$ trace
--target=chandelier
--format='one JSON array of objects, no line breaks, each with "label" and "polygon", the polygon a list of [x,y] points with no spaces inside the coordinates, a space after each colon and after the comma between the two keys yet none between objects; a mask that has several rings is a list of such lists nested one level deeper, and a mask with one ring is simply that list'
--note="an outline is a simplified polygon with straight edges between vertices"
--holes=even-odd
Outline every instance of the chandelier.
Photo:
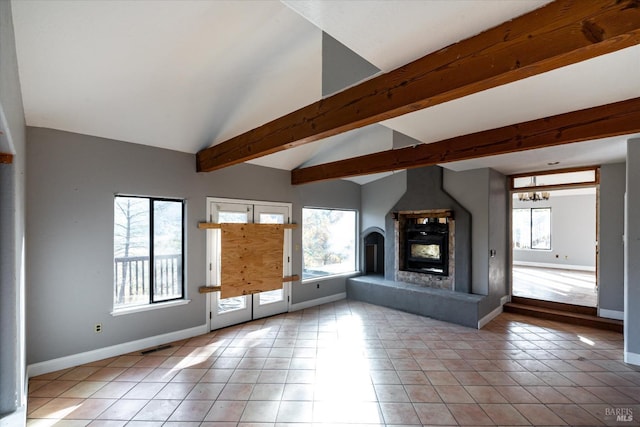
[{"label": "chandelier", "polygon": [[549,200],[550,196],[550,193],[546,191],[542,192],[532,192],[518,193],[518,197],[519,201],[527,202],[528,201],[533,201],[533,202],[545,200]]},{"label": "chandelier", "polygon": [[[518,193],[518,200],[524,202],[532,201],[533,202],[541,201],[545,200],[549,200],[550,196],[550,192],[546,191],[539,192],[533,191],[525,192]],[[529,187],[536,187],[537,185],[535,176],[533,176],[529,185]]]}]

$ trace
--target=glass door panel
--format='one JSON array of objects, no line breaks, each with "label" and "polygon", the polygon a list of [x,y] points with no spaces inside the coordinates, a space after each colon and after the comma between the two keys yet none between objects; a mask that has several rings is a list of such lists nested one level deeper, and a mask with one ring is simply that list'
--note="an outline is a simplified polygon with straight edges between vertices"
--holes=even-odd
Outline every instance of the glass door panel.
[{"label": "glass door panel", "polygon": [[[252,316],[251,309],[251,296],[243,296],[227,298],[220,298],[220,292],[211,293],[213,299],[212,304],[214,308],[212,311],[212,329],[216,329],[251,320]],[[213,221],[217,223],[247,223],[253,221],[253,205],[237,203],[212,203],[211,209]],[[220,252],[221,234],[220,230],[211,230],[213,234],[212,266],[213,284],[219,284],[221,267],[219,262],[215,261],[220,259]]]},{"label": "glass door panel", "polygon": [[[221,299],[220,292],[209,293],[209,305],[211,313],[211,330],[216,329],[288,311],[290,290],[290,283],[286,282],[280,289],[244,296]],[[250,202],[241,202],[235,203],[228,199],[210,199],[209,216],[211,222],[220,223],[245,223],[282,224],[290,222],[291,205],[282,203],[255,205]],[[208,236],[208,258],[210,265],[208,284],[213,285],[220,284],[221,268],[220,262],[221,248],[221,230],[211,229]],[[283,276],[291,276],[291,230],[285,230],[283,248]]]},{"label": "glass door panel", "polygon": [[[254,318],[259,318],[274,315],[288,311],[288,304],[290,283],[283,283],[282,289],[275,290],[258,293],[253,296],[254,310]],[[257,223],[270,224],[284,224],[289,222],[290,214],[288,206],[270,205],[254,205],[254,218]],[[290,230],[285,230],[284,234],[283,261],[283,275],[287,276],[291,274],[290,270],[289,236]]]}]

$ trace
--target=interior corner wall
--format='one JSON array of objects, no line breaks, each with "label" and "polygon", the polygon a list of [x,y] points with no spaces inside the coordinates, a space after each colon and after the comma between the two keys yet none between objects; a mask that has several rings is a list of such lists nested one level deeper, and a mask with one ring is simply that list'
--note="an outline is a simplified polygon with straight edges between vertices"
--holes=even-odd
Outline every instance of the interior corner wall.
[{"label": "interior corner wall", "polygon": [[630,139],[627,144],[626,183],[625,237],[624,300],[624,362],[640,365],[640,264],[637,260],[640,260],[640,139]]},{"label": "interior corner wall", "polygon": [[598,310],[607,310],[622,313],[624,309],[624,213],[625,205],[624,201],[626,182],[626,167],[625,163],[602,165],[600,169],[599,204],[599,255],[600,261],[598,269],[599,280],[598,301]]},{"label": "interior corner wall", "polygon": [[479,318],[483,318],[500,306],[502,297],[510,294],[510,280],[511,276],[509,262],[510,256],[510,223],[508,179],[502,174],[490,168],[489,173],[489,206],[488,229],[489,234],[488,243],[488,262],[488,295],[481,303],[479,309]]},{"label": "interior corner wall", "polygon": [[363,185],[361,191],[361,195],[362,217],[360,230],[362,231],[374,228],[385,230],[385,218],[392,208],[406,191],[406,171],[402,171]]},{"label": "interior corner wall", "polygon": [[[28,363],[32,364],[201,326],[206,323],[206,294],[198,294],[198,288],[205,283],[206,265],[206,232],[197,228],[198,222],[206,220],[206,197],[216,197],[293,203],[293,223],[301,224],[303,206],[360,209],[360,186],[343,180],[295,187],[290,184],[290,172],[248,164],[241,164],[210,173],[196,173],[194,155],[169,150],[43,128],[27,128],[28,175],[27,180],[27,248],[28,282],[27,317]],[[114,317],[110,315],[113,303],[113,198],[115,194],[165,197],[186,199],[185,253],[186,257],[185,284],[189,304]],[[344,292],[346,278],[307,295],[299,282],[292,283],[292,303],[299,303]],[[301,227],[292,232],[293,256],[293,274],[301,274]],[[98,335],[92,330],[95,323],[101,323],[103,331]]]},{"label": "interior corner wall", "polygon": [[15,426],[24,425],[26,417],[26,380],[24,284],[25,186],[25,155],[26,145],[24,112],[19,78],[12,18],[11,1],[0,1],[0,118],[1,122],[0,151],[14,154],[13,163],[0,165],[0,420],[0,426]]},{"label": "interior corner wall", "polygon": [[445,168],[443,182],[445,190],[463,205],[471,214],[471,267],[472,272],[471,281],[471,292],[480,295],[488,295],[489,291],[489,182],[490,171],[486,168],[459,172],[452,171]]},{"label": "interior corner wall", "polygon": [[445,169],[444,178],[444,188],[471,212],[472,224],[472,293],[488,296],[481,301],[479,308],[479,319],[484,317],[500,306],[502,297],[509,294],[510,273],[509,268],[509,215],[507,178],[502,174],[492,169],[483,168],[473,170],[457,172]]}]

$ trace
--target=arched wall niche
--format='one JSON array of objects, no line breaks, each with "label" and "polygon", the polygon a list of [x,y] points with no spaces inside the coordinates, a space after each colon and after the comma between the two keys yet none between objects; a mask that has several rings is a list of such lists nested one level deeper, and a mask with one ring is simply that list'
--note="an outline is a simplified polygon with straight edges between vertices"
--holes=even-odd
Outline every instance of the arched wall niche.
[{"label": "arched wall niche", "polygon": [[376,227],[371,227],[363,232],[362,249],[363,247],[362,260],[362,272],[366,275],[377,275],[384,276],[385,260],[385,232],[383,229]]}]

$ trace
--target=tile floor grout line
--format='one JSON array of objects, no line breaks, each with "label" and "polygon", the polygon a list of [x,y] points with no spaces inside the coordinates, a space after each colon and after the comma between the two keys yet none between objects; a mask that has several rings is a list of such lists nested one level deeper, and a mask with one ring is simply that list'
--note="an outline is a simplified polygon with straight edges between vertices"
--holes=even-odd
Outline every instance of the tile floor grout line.
[{"label": "tile floor grout line", "polygon": [[[234,424],[241,425],[243,417],[261,417],[248,412],[261,405],[272,408],[269,425],[279,424],[281,410],[305,407],[309,426],[330,419],[318,413],[323,409],[338,407],[334,396],[327,395],[327,386],[322,377],[336,360],[369,365],[364,383],[372,395],[350,400],[358,407],[366,403],[376,410],[378,423],[382,425],[398,420],[418,421],[422,417],[433,417],[435,408],[444,408],[450,416],[468,416],[468,410],[483,415],[491,422],[520,416],[533,424],[526,405],[538,405],[559,420],[594,420],[604,406],[596,408],[588,403],[575,403],[594,399],[605,402],[600,396],[594,394],[571,373],[587,374],[587,384],[602,384],[600,393],[627,386],[616,395],[640,411],[639,400],[632,397],[636,390],[640,397],[640,372],[620,362],[622,339],[617,335],[514,315],[502,315],[479,331],[357,302],[344,301],[292,316],[288,314],[183,340],[171,355],[174,368],[192,357],[194,363],[178,370],[185,373],[182,379],[193,381],[164,420],[179,419],[179,408],[198,400],[204,405],[196,425],[210,417],[228,384],[250,384],[251,392],[241,400],[244,405]],[[134,363],[115,357],[105,365],[127,365],[120,374],[106,382],[112,384],[129,370],[131,387],[100,413],[98,417],[137,386],[140,398],[145,397],[142,384],[154,383],[152,375],[171,363],[140,359]],[[208,382],[207,374],[216,370],[214,366],[231,349],[242,353],[223,382]],[[285,400],[285,388],[291,379],[311,386],[312,394],[296,400]],[[62,395],[64,390],[53,397],[34,402],[29,411],[31,423],[38,422],[37,416],[47,416],[45,409]],[[154,401],[169,384],[188,384],[174,380],[175,376],[156,382],[162,386],[133,413],[125,416],[132,420]],[[276,396],[255,393],[257,385],[266,384],[259,392],[263,394],[277,377],[261,379],[262,373],[277,370],[287,371],[279,380],[280,387],[272,387]],[[410,385],[432,388],[440,403],[421,403],[426,398],[410,395]],[[83,367],[74,367],[57,374],[31,379],[37,381],[54,377],[45,384],[81,376]],[[289,348],[287,370],[267,363],[275,349]],[[567,405],[531,395],[528,391],[551,392],[577,408],[568,412]],[[203,400],[186,398],[197,389],[205,393],[207,388],[215,389],[215,398]],[[490,391],[503,397],[498,404],[473,392]],[[424,384],[411,384],[406,372],[421,372]],[[517,389],[528,394],[534,403],[517,403],[525,398],[509,396]],[[291,372],[312,371],[314,379],[289,377]],[[449,392],[464,392],[466,403],[455,403],[460,397],[442,395],[448,388]],[[552,337],[557,341],[556,350],[541,347],[541,343]],[[596,343],[590,347],[582,344],[577,338],[579,334],[589,337]],[[356,423],[357,418],[343,414],[335,420]],[[204,350],[217,339],[224,343],[211,352]],[[412,409],[405,418],[393,411],[401,407]],[[293,359],[313,360],[312,365],[293,365]],[[348,326],[356,319],[361,320],[357,335]],[[483,379],[486,389],[472,389],[478,378]],[[135,376],[135,368],[150,368],[143,376]],[[105,385],[80,401],[88,403]],[[460,372],[475,373],[475,379],[454,375]],[[342,378],[336,377],[337,385],[329,393],[339,391]],[[88,384],[91,374],[75,384]],[[294,330],[296,338],[287,343],[284,338],[292,335]],[[258,332],[270,328],[277,329],[271,334]],[[590,364],[575,362],[585,356]],[[392,390],[402,390],[403,396],[397,397]],[[422,361],[431,361],[432,365],[421,366]],[[524,385],[539,380],[539,386]],[[198,369],[204,373],[192,372],[183,369]],[[97,373],[101,366],[97,361],[94,365]],[[349,308],[348,314],[338,308]],[[283,341],[277,341],[282,332]]]}]

